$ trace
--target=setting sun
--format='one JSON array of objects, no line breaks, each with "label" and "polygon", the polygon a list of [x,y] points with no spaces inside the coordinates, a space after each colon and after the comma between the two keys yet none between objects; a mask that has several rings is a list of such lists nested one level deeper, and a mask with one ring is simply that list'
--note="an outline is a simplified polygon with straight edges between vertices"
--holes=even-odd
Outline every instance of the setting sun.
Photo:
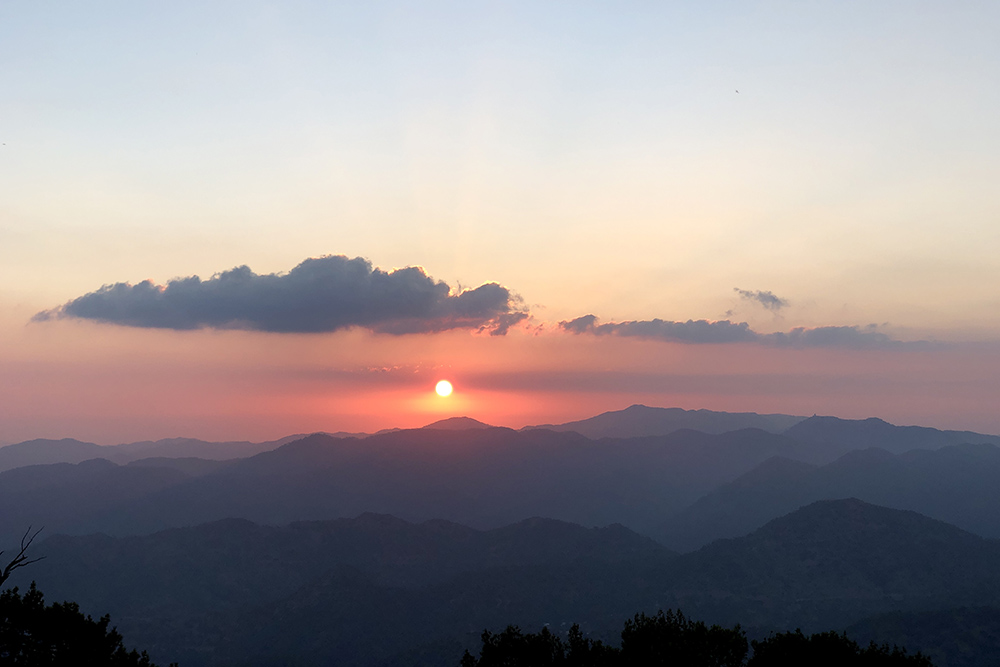
[{"label": "setting sun", "polygon": [[438,395],[442,397],[446,397],[451,395],[453,390],[452,384],[446,380],[440,380],[436,385],[435,390]]}]

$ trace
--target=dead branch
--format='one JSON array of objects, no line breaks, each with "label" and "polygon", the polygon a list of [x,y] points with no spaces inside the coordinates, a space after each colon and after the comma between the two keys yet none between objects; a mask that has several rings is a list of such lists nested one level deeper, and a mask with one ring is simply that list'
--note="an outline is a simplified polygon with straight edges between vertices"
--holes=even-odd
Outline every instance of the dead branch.
[{"label": "dead branch", "polygon": [[[31,559],[27,557],[26,552],[34,540],[44,527],[39,529],[32,534],[30,525],[22,537],[20,544],[20,549],[16,556],[0,571],[0,586],[2,586],[10,576],[13,571],[39,561],[45,558],[44,556]],[[5,552],[0,549],[0,557]]]}]

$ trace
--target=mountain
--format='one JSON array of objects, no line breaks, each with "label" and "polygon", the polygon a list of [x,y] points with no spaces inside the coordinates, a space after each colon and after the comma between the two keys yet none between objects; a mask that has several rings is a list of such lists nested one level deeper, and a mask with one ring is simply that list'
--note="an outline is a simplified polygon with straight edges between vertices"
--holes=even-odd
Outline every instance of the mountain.
[{"label": "mountain", "polygon": [[494,428],[489,425],[474,419],[464,416],[444,419],[434,422],[423,427],[425,429],[448,430],[458,430],[479,429]]},{"label": "mountain", "polygon": [[763,525],[769,520],[781,516],[818,498],[805,485],[809,475],[817,466],[775,455],[752,470],[732,481],[717,488],[680,512],[664,518],[664,522],[654,534],[664,543],[682,552],[692,551],[717,539],[742,536]]},{"label": "mountain", "polygon": [[671,548],[686,551],[717,539],[745,534],[772,519],[816,500],[854,497],[888,507],[917,511],[987,537],[1000,537],[1000,448],[989,444],[949,446],[935,450],[914,450],[897,455],[877,448],[851,452],[829,464],[818,467],[783,459],[764,462],[754,470],[711,492],[684,510],[666,519],[659,532],[651,532]]},{"label": "mountain", "polygon": [[711,434],[717,434],[748,428],[759,429],[772,433],[781,433],[805,418],[780,414],[732,413],[707,410],[686,410],[678,408],[666,408],[650,407],[636,404],[619,411],[606,412],[592,418],[560,424],[549,424],[525,427],[525,429],[544,429],[556,431],[574,431],[590,438],[624,438],[665,435],[684,428]]},{"label": "mountain", "polygon": [[486,532],[438,520],[415,524],[384,515],[273,527],[231,520],[137,537],[53,537],[37,545],[47,559],[17,573],[19,584],[30,575],[51,599],[76,599],[87,613],[110,613],[122,633],[151,650],[157,661],[179,660],[190,667],[221,664],[335,664],[362,667],[397,664],[455,665],[463,649],[475,645],[483,628],[498,630],[512,622],[530,630],[546,625],[558,633],[577,622],[589,636],[614,640],[624,620],[636,612],[679,607],[692,617],[725,624],[743,623],[752,637],[799,626],[808,632],[841,628],[889,612],[913,613],[995,605],[1000,601],[1000,544],[915,513],[888,509],[851,499],[817,502],[773,521],[746,537],[719,541],[681,557],[618,525],[596,530],[537,518]]},{"label": "mountain", "polygon": [[30,465],[65,463],[76,463],[95,458],[115,458],[124,463],[122,457],[115,457],[116,451],[93,443],[67,438],[62,440],[40,439],[32,440],[0,447],[0,472]]},{"label": "mountain", "polygon": [[816,502],[770,522],[745,537],[718,541],[676,559],[671,606],[679,606],[694,616],[758,626],[801,627],[808,630],[843,627],[859,617],[892,610],[923,610],[952,606],[1000,603],[1000,544],[914,512],[884,508],[853,499]]},{"label": "mountain", "polygon": [[876,418],[860,420],[850,420],[833,417],[812,416],[797,423],[784,431],[785,435],[804,444],[790,457],[824,464],[852,450],[878,448],[897,454],[916,449],[939,449],[950,445],[969,444],[985,444],[1000,445],[1000,436],[982,434],[969,431],[952,431],[916,426],[897,426]]},{"label": "mountain", "polygon": [[156,465],[147,460],[136,465],[120,466],[104,459],[92,459],[76,464],[63,463],[20,467],[0,473],[0,541],[11,542],[30,525],[37,527],[44,526],[47,534],[59,532],[87,532],[100,529],[102,524],[94,518],[127,507],[138,500],[194,477],[197,470],[204,471],[219,462],[196,462],[181,459],[182,464]]},{"label": "mountain", "polygon": [[[485,428],[461,430],[412,429],[357,439],[314,435],[175,483],[80,520],[87,529],[123,535],[197,524],[232,517],[273,524],[354,516],[366,512],[392,514],[414,522],[438,517],[479,528],[497,527],[532,516],[544,516],[586,525],[621,523],[641,532],[657,529],[667,515],[678,511],[710,490],[741,475],[795,442],[755,429],[716,435],[681,430],[668,436],[594,441],[572,432]],[[63,522],[64,530],[80,533]]]},{"label": "mountain", "polygon": [[[934,449],[956,444],[1000,444],[1000,437],[965,431],[947,431],[915,426],[895,426],[879,419],[853,420],[816,416],[808,418],[777,414],[734,413],[634,405],[623,410],[608,412],[588,419],[560,424],[529,426],[521,430],[573,431],[592,439],[610,438],[619,439],[668,435],[679,430],[693,430],[715,435],[749,429],[757,429],[773,434],[782,433],[799,444],[782,452],[786,457],[813,463],[827,463],[852,450],[877,447],[896,453],[917,449]],[[121,464],[144,458],[195,458],[213,460],[229,460],[249,457],[304,438],[310,434],[297,434],[271,441],[255,443],[246,441],[212,442],[189,438],[175,438],[103,446],[71,439],[55,440],[38,439],[0,447],[0,471],[31,465],[59,463],[76,463],[95,458],[102,458]],[[464,430],[493,428],[470,417],[457,417],[438,421],[423,427],[430,430]],[[370,437],[369,433],[312,434],[344,439]],[[383,429],[374,435],[385,435],[401,429]]]},{"label": "mountain", "polygon": [[871,617],[853,624],[847,628],[848,634],[864,645],[869,642],[893,644],[907,647],[911,652],[919,651],[930,658],[936,667],[996,667],[1000,653],[1000,607],[963,607],[963,608],[917,612],[892,612]]},{"label": "mountain", "polygon": [[229,460],[211,460],[192,457],[173,458],[169,457],[152,457],[131,461],[126,465],[130,467],[163,468],[173,469],[192,477],[208,474],[231,464]]},{"label": "mountain", "polygon": [[[212,460],[227,460],[252,456],[302,438],[307,435],[294,435],[272,441],[257,443],[244,441],[222,442],[211,442],[188,438],[175,438],[104,446],[67,438],[59,440],[37,439],[0,447],[0,472],[24,466],[63,463],[77,464],[87,460],[99,458],[122,464],[141,459],[156,458],[196,458]],[[344,433],[333,437],[344,437]]]},{"label": "mountain", "polygon": [[211,442],[189,438],[173,438],[154,441],[137,442],[111,446],[126,462],[142,458],[160,457],[167,458],[197,458],[213,460],[225,460],[248,457],[271,450],[295,440],[301,439],[305,435],[295,435],[272,441],[257,443],[247,441]]},{"label": "mountain", "polygon": [[[596,529],[536,518],[491,531],[479,531],[438,520],[415,525],[386,515],[367,514],[351,520],[298,523],[283,527],[260,526],[236,519],[138,537],[115,539],[106,536],[52,537],[37,546],[47,558],[33,566],[31,574],[51,599],[75,599],[86,612],[110,613],[121,631],[157,654],[189,664],[203,664],[205,643],[213,644],[219,652],[245,658],[247,649],[272,653],[283,644],[301,649],[321,641],[328,643],[343,665],[345,652],[371,656],[373,648],[394,645],[399,652],[408,647],[400,639],[420,643],[414,630],[442,631],[423,622],[441,616],[424,611],[427,604],[439,604],[435,594],[425,594],[461,575],[586,561],[611,565],[649,557],[669,561],[674,556],[655,543],[619,526]],[[398,619],[397,626],[380,624],[390,618]],[[323,609],[319,614],[312,611],[314,603]]]}]

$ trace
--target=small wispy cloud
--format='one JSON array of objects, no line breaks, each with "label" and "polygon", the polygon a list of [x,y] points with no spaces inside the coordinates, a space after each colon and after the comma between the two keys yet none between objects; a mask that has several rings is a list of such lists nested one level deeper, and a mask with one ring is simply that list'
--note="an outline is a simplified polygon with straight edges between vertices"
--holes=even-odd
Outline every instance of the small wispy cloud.
[{"label": "small wispy cloud", "polygon": [[769,310],[776,312],[788,306],[789,302],[785,299],[779,297],[770,291],[756,290],[745,290],[737,287],[733,289],[739,296],[742,299],[754,302]]}]

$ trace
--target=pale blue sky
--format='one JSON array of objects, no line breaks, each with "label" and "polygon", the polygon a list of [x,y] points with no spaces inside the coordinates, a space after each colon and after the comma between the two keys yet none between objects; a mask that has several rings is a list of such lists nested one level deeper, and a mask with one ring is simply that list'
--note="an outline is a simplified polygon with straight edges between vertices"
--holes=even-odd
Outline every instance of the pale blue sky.
[{"label": "pale blue sky", "polygon": [[[262,274],[290,270],[306,258],[334,254],[365,257],[381,269],[417,265],[453,286],[498,281],[523,297],[537,327],[593,313],[604,321],[732,318],[763,334],[800,327],[876,325],[893,338],[986,342],[950,357],[928,351],[920,396],[886,395],[858,374],[840,396],[755,392],[759,350],[728,351],[725,360],[666,351],[657,362],[691,375],[747,363],[748,390],[732,400],[719,395],[633,395],[628,400],[701,407],[879,414],[913,422],[935,408],[940,424],[975,423],[994,429],[1000,317],[1000,119],[1000,5],[994,2],[821,2],[573,3],[4,2],[0,9],[0,372],[22,384],[0,388],[0,426],[18,420],[20,433],[40,435],[36,424],[75,423],[67,410],[78,405],[96,423],[115,413],[115,394],[137,401],[160,382],[160,369],[131,373],[137,359],[158,358],[184,388],[238,336],[223,332],[159,333],[62,321],[25,326],[30,316],[111,283],[212,275],[243,264]],[[330,338],[339,355],[330,367],[456,368],[454,336],[389,341],[355,332]],[[774,352],[775,373],[850,374],[848,366],[909,387],[915,362],[881,351],[834,362],[806,352]],[[470,342],[462,363],[504,363],[505,372],[528,372],[550,353],[508,361],[523,342]],[[563,365],[590,368],[631,348],[614,338],[550,342],[567,348]],[[535,399],[510,400],[506,419],[514,426],[528,405],[544,420],[584,416],[578,397],[562,397],[559,410]],[[294,342],[248,337],[297,371],[319,363]],[[144,405],[163,405],[159,433],[176,435],[168,393],[126,408],[142,432]],[[209,407],[221,434],[234,426],[224,412],[244,399],[217,392],[222,408],[193,396],[190,416]],[[374,399],[367,422],[353,406],[335,428],[365,428],[387,409]],[[788,305],[767,310],[733,290],[768,291]],[[594,385],[590,407],[623,408]],[[54,400],[52,385],[73,363],[73,379]],[[326,408],[317,407],[310,423],[325,429]],[[213,379],[240,373],[236,359]],[[599,372],[622,371],[609,360]]]},{"label": "pale blue sky", "polygon": [[733,286],[772,290],[800,306],[794,324],[890,322],[915,328],[994,327],[997,231],[1000,82],[1000,8],[994,3],[834,2],[788,3],[120,3],[6,3],[0,12],[0,236],[0,289],[32,302],[61,301],[107,282],[214,273],[246,262],[259,271],[288,270],[304,257],[333,253],[366,256],[380,266],[424,265],[433,276],[469,284],[498,279],[561,317],[596,311],[611,317],[719,317],[731,306]]}]

